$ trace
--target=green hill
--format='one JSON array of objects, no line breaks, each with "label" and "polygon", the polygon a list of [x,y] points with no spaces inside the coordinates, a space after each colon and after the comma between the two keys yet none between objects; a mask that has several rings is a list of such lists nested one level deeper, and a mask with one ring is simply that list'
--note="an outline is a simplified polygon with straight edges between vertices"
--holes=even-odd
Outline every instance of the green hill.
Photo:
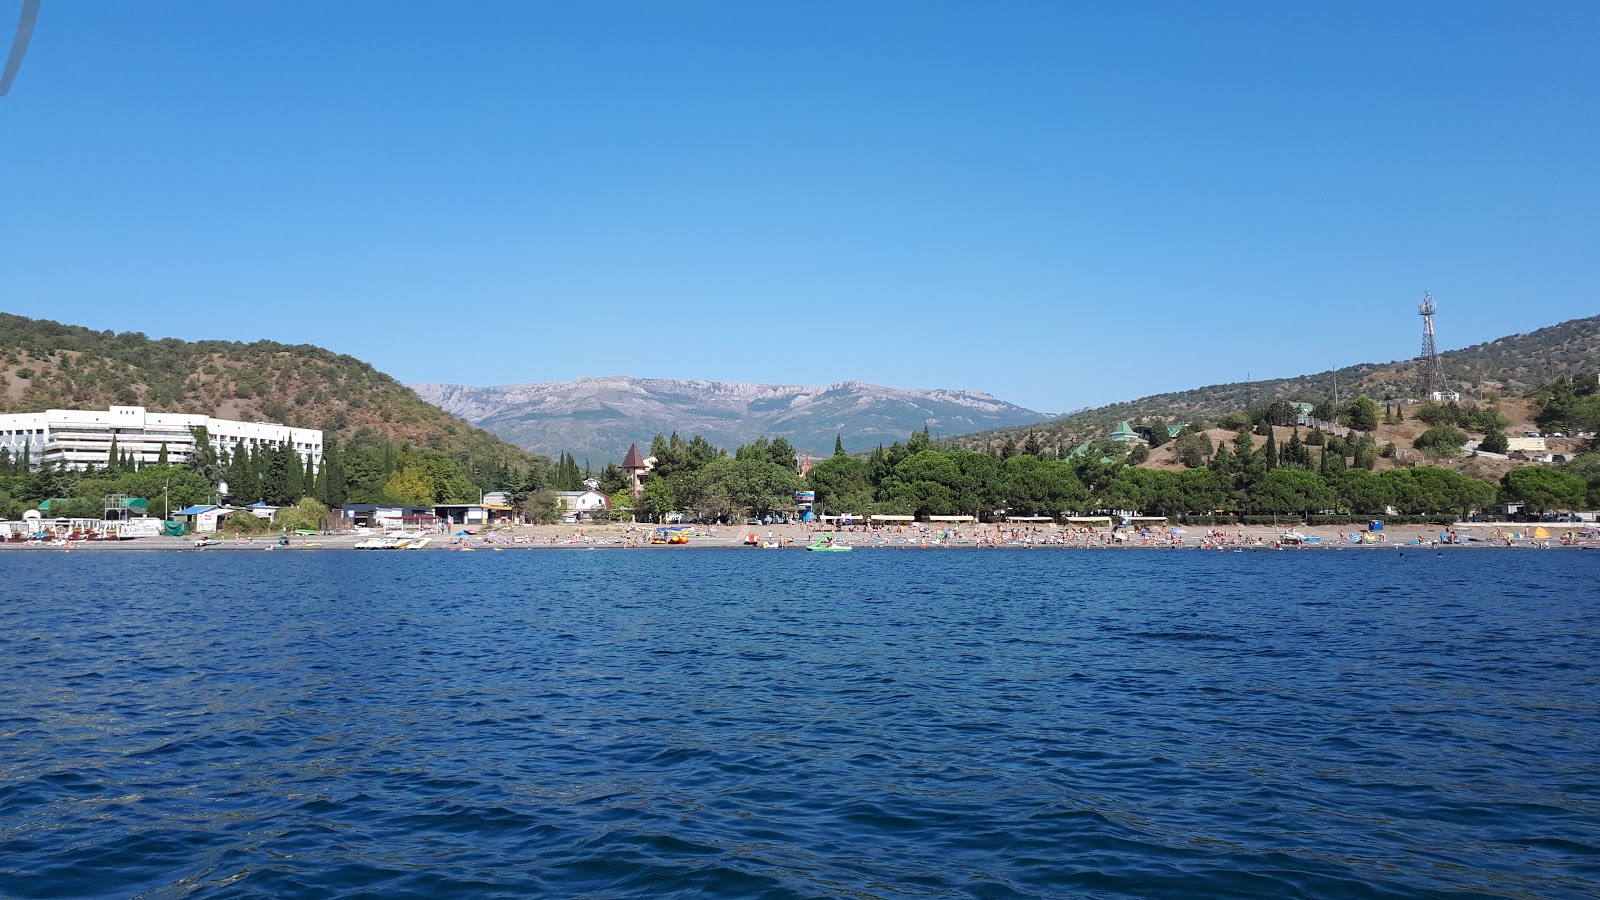
[{"label": "green hill", "polygon": [[221,418],[270,422],[329,431],[348,441],[363,434],[449,454],[469,469],[525,469],[550,463],[468,424],[425,402],[395,379],[354,358],[311,345],[151,339],[138,332],[115,333],[0,313],[0,412],[30,412],[53,408],[102,408],[112,404],[144,406],[151,411],[205,413]]},{"label": "green hill", "polygon": [[[1031,435],[1046,444],[1058,444],[1067,449],[1081,442],[1105,436],[1122,420],[1140,421],[1157,417],[1177,424],[1206,419],[1280,400],[1315,403],[1333,398],[1336,386],[1339,398],[1346,400],[1365,394],[1376,399],[1413,397],[1420,379],[1415,359],[1384,364],[1366,363],[1312,375],[1208,386],[1184,391],[1165,393],[1081,411],[1046,423],[969,434],[956,439],[957,444],[976,448],[997,446],[1010,439],[1020,444]],[[1440,354],[1447,386],[1472,399],[1482,395],[1520,396],[1560,376],[1594,372],[1600,365],[1600,316],[1576,320]]]}]

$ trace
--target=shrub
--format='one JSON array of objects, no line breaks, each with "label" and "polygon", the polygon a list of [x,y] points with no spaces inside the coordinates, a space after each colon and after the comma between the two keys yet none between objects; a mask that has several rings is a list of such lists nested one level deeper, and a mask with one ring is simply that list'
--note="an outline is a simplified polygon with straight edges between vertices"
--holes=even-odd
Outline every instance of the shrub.
[{"label": "shrub", "polygon": [[232,533],[249,536],[275,532],[279,529],[266,519],[260,518],[245,510],[239,510],[230,514],[218,527],[219,534]]},{"label": "shrub", "polygon": [[1457,452],[1468,440],[1468,436],[1452,425],[1437,425],[1427,430],[1412,443],[1415,448],[1422,451],[1435,454],[1445,454]]}]

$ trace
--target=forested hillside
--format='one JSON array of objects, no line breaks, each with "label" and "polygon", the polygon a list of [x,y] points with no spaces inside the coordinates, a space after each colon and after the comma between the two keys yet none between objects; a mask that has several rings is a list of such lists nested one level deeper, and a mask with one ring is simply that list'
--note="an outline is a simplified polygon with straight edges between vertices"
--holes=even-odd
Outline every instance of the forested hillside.
[{"label": "forested hillside", "polygon": [[[957,440],[963,447],[997,448],[1009,440],[1020,445],[1031,436],[1048,446],[1072,447],[1109,433],[1119,421],[1129,420],[1136,424],[1150,417],[1180,423],[1215,419],[1228,413],[1271,404],[1274,400],[1319,403],[1333,399],[1336,390],[1341,401],[1364,395],[1377,399],[1411,397],[1416,393],[1419,378],[1415,359],[1383,364],[1362,364],[1312,375],[1209,386],[1151,396],[1092,409],[1036,425],[1014,427],[970,434]],[[1572,321],[1440,354],[1447,386],[1475,399],[1481,395],[1522,396],[1559,377],[1593,372],[1600,357],[1600,315]]]},{"label": "forested hillside", "polygon": [[0,313],[0,412],[27,412],[55,408],[102,408],[111,404],[144,406],[152,411],[206,413],[222,418],[272,422],[324,430],[344,439],[377,439],[447,454],[468,469],[503,471],[549,466],[549,462],[466,424],[422,400],[395,379],[354,358],[315,346],[257,342],[153,340],[138,332],[115,333]]}]

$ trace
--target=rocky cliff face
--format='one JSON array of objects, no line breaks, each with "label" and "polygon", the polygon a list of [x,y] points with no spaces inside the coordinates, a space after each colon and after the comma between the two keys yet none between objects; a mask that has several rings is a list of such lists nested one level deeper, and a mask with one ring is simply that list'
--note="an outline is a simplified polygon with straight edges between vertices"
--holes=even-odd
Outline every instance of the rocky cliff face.
[{"label": "rocky cliff face", "polygon": [[925,427],[937,437],[1042,421],[1049,416],[1005,402],[983,392],[903,389],[852,382],[818,386],[652,379],[612,376],[566,382],[478,387],[444,384],[418,384],[410,386],[422,399],[522,447],[549,454],[570,451],[596,466],[621,457],[631,442],[645,443],[657,433],[701,434],[714,444],[731,448],[762,435],[785,438],[798,449],[816,454],[830,454],[837,434],[851,451],[864,451],[879,443],[891,443]]}]

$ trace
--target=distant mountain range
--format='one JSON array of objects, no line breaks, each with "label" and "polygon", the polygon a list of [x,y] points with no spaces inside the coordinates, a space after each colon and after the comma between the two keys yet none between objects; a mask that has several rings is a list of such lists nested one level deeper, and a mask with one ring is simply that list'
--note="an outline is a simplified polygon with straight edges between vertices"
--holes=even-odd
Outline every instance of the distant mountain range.
[{"label": "distant mountain range", "polygon": [[702,435],[711,443],[731,449],[761,436],[785,438],[799,450],[824,455],[832,452],[837,434],[852,453],[904,439],[925,427],[937,437],[1044,421],[1051,416],[1005,402],[985,393],[969,391],[901,389],[848,381],[827,386],[779,385],[688,380],[666,380],[613,376],[564,382],[478,387],[449,384],[410,384],[419,397],[470,423],[529,450],[552,455],[566,450],[596,466],[621,458],[631,443],[646,444],[656,434]]},{"label": "distant mountain range", "polygon": [[[1161,419],[1171,423],[1187,423],[1282,400],[1316,403],[1336,397],[1345,402],[1363,394],[1378,400],[1414,397],[1420,378],[1416,359],[1379,364],[1365,363],[1316,374],[1252,382],[1223,384],[1160,394],[1077,412],[1054,420],[962,436],[958,443],[975,448],[1000,446],[1007,440],[1020,444],[1031,435],[1047,444],[1069,449],[1079,443],[1106,436],[1119,421]],[[1474,400],[1494,394],[1518,397],[1556,378],[1600,370],[1600,315],[1566,322],[1440,354],[1446,387]]]}]

